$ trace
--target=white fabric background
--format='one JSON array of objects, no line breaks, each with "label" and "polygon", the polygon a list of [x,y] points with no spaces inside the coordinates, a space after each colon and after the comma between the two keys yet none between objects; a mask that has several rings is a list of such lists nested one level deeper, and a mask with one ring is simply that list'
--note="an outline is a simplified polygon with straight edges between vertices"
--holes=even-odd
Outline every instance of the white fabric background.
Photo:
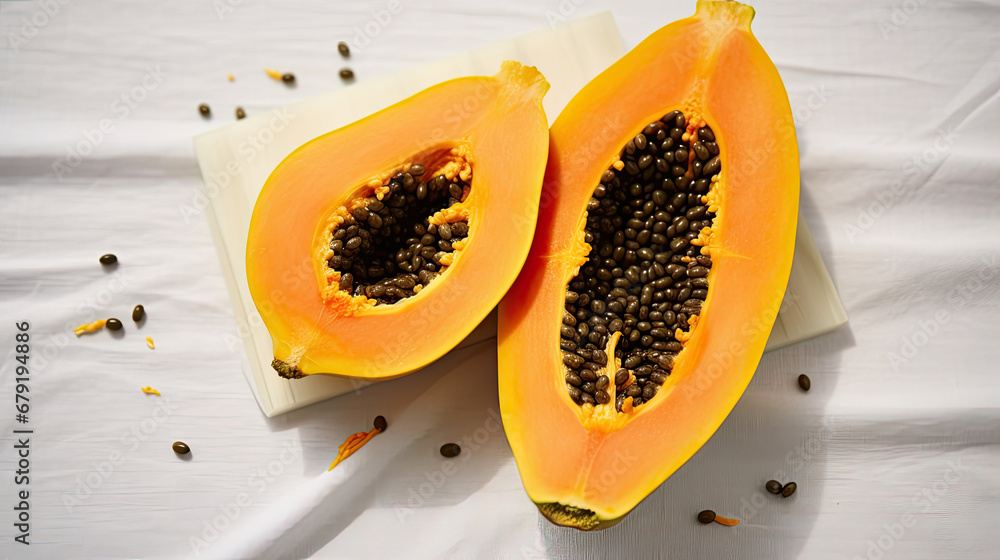
[{"label": "white fabric background", "polygon": [[[1000,213],[998,135],[1000,124],[1000,3],[994,1],[759,2],[754,30],[785,80],[800,132],[803,211],[852,319],[849,326],[824,337],[767,354],[742,401],[707,445],[617,527],[594,535],[557,528],[542,520],[524,494],[509,450],[490,413],[497,409],[493,350],[489,342],[451,355],[441,373],[411,376],[267,421],[261,414],[239,369],[238,334],[205,219],[184,214],[201,185],[189,138],[228,120],[236,104],[255,114],[341,86],[335,44],[388,6],[380,0],[345,2],[182,1],[153,3],[63,0],[51,17],[34,1],[0,2],[0,367],[0,555],[11,558],[173,558],[177,557],[350,558],[995,558],[1000,541],[993,524],[1000,516],[1000,382],[998,376]],[[545,26],[561,11],[572,17],[611,8],[630,47],[661,25],[692,13],[693,2],[521,1],[500,3],[408,2],[350,62],[360,81]],[[32,322],[32,546],[13,543],[13,324]],[[66,330],[92,317],[124,316],[136,302],[145,304],[150,318],[140,331],[75,339]],[[390,418],[390,429],[328,476],[323,473],[346,435],[366,428],[377,413]],[[105,118],[115,126],[60,180],[51,167]],[[440,443],[471,438],[451,475],[441,475]],[[115,101],[141,84],[150,67],[164,77],[127,111]],[[699,526],[693,516],[704,507],[745,520],[739,527]],[[760,493],[764,480],[796,480],[800,490],[788,501]],[[295,71],[299,86],[288,90],[262,75],[263,66]],[[123,264],[110,275],[96,264],[98,254],[117,252]],[[176,460],[168,445],[179,438],[193,446],[191,461]],[[803,395],[793,381],[803,371],[813,378],[813,390]],[[203,122],[194,109],[210,102],[216,118]],[[163,399],[140,394],[143,384],[163,390]],[[144,347],[146,334],[157,340],[155,352]],[[217,6],[235,6],[219,18]]]}]

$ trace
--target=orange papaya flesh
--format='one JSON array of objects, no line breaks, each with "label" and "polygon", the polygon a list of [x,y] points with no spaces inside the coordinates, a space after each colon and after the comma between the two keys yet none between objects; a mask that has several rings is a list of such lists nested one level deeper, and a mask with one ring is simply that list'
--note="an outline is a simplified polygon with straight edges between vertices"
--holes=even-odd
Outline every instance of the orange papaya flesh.
[{"label": "orange papaya flesh", "polygon": [[756,369],[784,293],[793,254],[799,187],[797,146],[788,99],[776,69],[749,29],[755,11],[740,3],[701,0],[693,17],[672,23],[653,34],[578,93],[550,128],[550,151],[538,225],[526,266],[499,307],[500,402],[505,429],[528,495],[551,522],[584,530],[601,529],[615,524],[684,463],[708,440],[738,401]]},{"label": "orange papaya flesh", "polygon": [[295,378],[318,373],[373,379],[395,378],[425,366],[458,344],[494,308],[517,275],[530,247],[547,153],[547,123],[541,101],[549,86],[537,69],[506,61],[497,76],[460,78],[439,84],[355,123],[312,140],[292,152],[271,173],[256,202],[248,236],[246,261],[249,290],[273,341],[274,368],[282,377]]}]

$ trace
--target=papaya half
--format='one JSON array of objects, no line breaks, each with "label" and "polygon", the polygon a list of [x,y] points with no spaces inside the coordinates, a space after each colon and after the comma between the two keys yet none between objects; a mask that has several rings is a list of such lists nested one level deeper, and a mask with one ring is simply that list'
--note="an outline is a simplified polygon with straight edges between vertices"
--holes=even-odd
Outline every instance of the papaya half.
[{"label": "papaya half", "polygon": [[250,293],[273,340],[274,369],[286,379],[321,373],[372,379],[394,378],[425,366],[454,347],[488,315],[515,279],[530,247],[548,148],[547,120],[541,103],[549,85],[537,70],[508,60],[495,77],[466,77],[441,83],[359,121],[309,141],[289,154],[271,173],[256,201],[248,235],[246,265]]},{"label": "papaya half", "polygon": [[536,232],[525,267],[501,304],[499,318],[499,395],[504,427],[528,495],[551,522],[589,531],[614,525],[683,464],[708,440],[738,401],[756,369],[782,299],[792,263],[799,189],[798,152],[789,102],[778,72],[750,30],[753,8],[736,2],[701,0],[694,15],[658,30],[577,93],[551,127],[549,157]]}]

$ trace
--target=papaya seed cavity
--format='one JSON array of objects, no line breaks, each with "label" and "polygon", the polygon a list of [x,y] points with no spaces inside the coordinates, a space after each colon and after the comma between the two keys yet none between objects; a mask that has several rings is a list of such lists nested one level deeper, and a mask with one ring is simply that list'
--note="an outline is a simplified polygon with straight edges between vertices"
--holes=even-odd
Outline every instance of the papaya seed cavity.
[{"label": "papaya seed cavity", "polygon": [[464,205],[471,193],[473,172],[471,162],[459,147],[418,156],[379,179],[369,180],[354,196],[336,210],[332,219],[325,257],[329,287],[326,297],[348,297],[367,305],[391,305],[418,293],[457,261],[459,252],[467,245],[470,227]]}]

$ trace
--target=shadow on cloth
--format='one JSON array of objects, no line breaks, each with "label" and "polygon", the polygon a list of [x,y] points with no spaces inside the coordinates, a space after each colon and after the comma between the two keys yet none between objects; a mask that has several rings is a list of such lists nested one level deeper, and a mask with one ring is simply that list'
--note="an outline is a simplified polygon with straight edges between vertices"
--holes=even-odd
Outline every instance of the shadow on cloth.
[{"label": "shadow on cloth", "polygon": [[[271,422],[274,430],[298,429],[302,438],[303,466],[307,480],[263,514],[235,525],[208,553],[213,558],[305,559],[331,542],[370,508],[393,509],[401,524],[424,508],[442,508],[463,502],[482,488],[511,456],[500,422],[496,377],[496,340],[492,339],[449,354],[425,370],[395,381],[368,386],[359,392],[293,412]],[[330,472],[326,471],[340,444],[351,432],[369,430],[376,414],[385,415],[389,428]],[[441,444],[458,441],[463,447],[460,457],[445,459],[438,453]],[[321,432],[315,426],[332,426]]]}]

